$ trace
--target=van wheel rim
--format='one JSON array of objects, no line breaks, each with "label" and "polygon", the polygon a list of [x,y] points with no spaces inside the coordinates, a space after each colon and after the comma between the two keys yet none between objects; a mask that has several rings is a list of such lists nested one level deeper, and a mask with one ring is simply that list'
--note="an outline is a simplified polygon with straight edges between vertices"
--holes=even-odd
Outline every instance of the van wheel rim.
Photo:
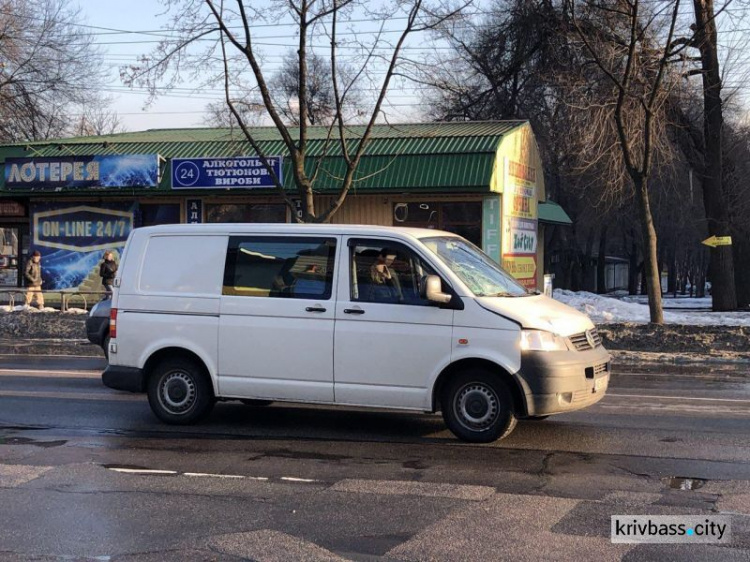
[{"label": "van wheel rim", "polygon": [[162,407],[171,413],[176,414],[180,414],[184,413],[190,409],[196,401],[197,393],[196,385],[191,377],[186,373],[179,371],[170,373],[164,377],[159,387],[158,397]]},{"label": "van wheel rim", "polygon": [[498,418],[500,413],[500,405],[496,392],[488,385],[481,383],[470,383],[461,388],[456,394],[454,402],[454,411],[457,418],[464,427],[473,431],[484,431],[490,428]]}]

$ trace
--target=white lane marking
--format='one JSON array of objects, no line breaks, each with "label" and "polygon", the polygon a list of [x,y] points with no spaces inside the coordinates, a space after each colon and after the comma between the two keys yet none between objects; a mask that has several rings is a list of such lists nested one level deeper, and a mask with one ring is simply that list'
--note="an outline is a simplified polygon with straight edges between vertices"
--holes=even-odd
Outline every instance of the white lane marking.
[{"label": "white lane marking", "polygon": [[143,394],[127,393],[128,394],[112,392],[105,388],[102,388],[101,393],[54,392],[24,391],[0,391],[0,397],[34,398],[43,399],[82,400],[115,401],[141,401],[145,398]]},{"label": "white lane marking", "polygon": [[176,475],[179,473],[176,471],[168,470],[146,469],[115,468],[113,467],[108,469],[119,473],[137,474],[148,474],[171,475]]},{"label": "white lane marking", "polygon": [[614,393],[608,393],[604,396],[610,396],[634,398],[661,399],[683,400],[700,401],[723,402],[750,403],[750,399],[738,399],[718,398],[696,397],[675,396],[643,395],[624,394]]},{"label": "white lane marking", "polygon": [[101,378],[101,371],[97,370],[53,370],[31,369],[0,369],[0,376],[36,377],[49,378]]},{"label": "white lane marking", "polygon": [[246,476],[238,475],[215,474],[209,473],[200,473],[186,472],[182,475],[190,477],[206,477],[226,479],[244,479]]},{"label": "white lane marking", "polygon": [[293,477],[281,477],[280,480],[287,481],[295,482],[312,483],[316,482],[316,480],[312,479],[299,478]]}]

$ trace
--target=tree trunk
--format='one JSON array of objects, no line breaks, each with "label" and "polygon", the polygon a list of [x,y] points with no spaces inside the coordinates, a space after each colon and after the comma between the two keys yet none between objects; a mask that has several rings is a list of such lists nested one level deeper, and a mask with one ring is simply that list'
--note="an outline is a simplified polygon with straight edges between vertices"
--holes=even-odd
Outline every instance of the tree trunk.
[{"label": "tree trunk", "polygon": [[675,250],[674,243],[667,252],[669,257],[668,260],[667,271],[668,269],[668,285],[667,292],[673,294],[675,298],[677,294],[677,287],[678,283]]},{"label": "tree trunk", "polygon": [[[721,79],[717,51],[717,36],[713,0],[693,0],[696,19],[696,27],[695,40],[700,50],[704,96],[704,143],[705,149],[704,160],[703,197],[709,236],[729,236],[729,218],[723,191],[722,166],[722,140],[723,117],[721,93]],[[719,246],[712,249],[709,273],[712,284],[712,302],[714,311],[723,311],[734,310],[737,306],[732,249],[728,246]]]},{"label": "tree trunk", "polygon": [[593,286],[595,282],[595,277],[591,274],[594,236],[594,229],[590,228],[587,235],[585,250],[585,253],[583,257],[584,263],[582,268],[583,276],[583,290],[590,292],[594,292],[595,288]]},{"label": "tree trunk", "polygon": [[635,177],[634,181],[636,190],[640,217],[641,231],[644,252],[645,274],[651,323],[658,324],[663,324],[661,281],[658,265],[657,236],[650,207],[647,179],[643,177]]},{"label": "tree trunk", "polygon": [[632,240],[631,249],[629,257],[628,286],[628,291],[629,295],[638,295],[638,277],[639,271],[637,246],[634,239]]},{"label": "tree trunk", "polygon": [[607,241],[607,233],[608,227],[606,224],[601,227],[598,252],[596,278],[596,292],[599,294],[603,294],[607,292],[606,279],[606,263]]}]

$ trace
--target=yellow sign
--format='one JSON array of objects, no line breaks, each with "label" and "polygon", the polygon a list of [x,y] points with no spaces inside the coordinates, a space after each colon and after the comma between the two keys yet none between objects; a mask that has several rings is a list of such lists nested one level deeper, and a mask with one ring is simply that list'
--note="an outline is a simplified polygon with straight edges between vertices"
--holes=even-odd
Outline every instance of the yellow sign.
[{"label": "yellow sign", "polygon": [[534,278],[536,273],[536,256],[503,256],[503,268],[517,279]]},{"label": "yellow sign", "polygon": [[723,236],[719,237],[715,236],[712,236],[702,242],[702,244],[709,246],[714,248],[718,246],[727,246],[732,244],[731,236]]}]

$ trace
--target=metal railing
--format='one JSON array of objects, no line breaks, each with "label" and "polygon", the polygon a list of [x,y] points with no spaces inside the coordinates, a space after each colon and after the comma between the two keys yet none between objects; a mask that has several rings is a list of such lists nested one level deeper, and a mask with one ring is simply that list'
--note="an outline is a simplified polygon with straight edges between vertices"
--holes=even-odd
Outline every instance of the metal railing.
[{"label": "metal railing", "polygon": [[[102,300],[106,294],[103,290],[99,291],[83,291],[66,289],[64,290],[42,290],[41,292],[46,302],[46,295],[59,295],[60,308],[61,312],[66,312],[70,307],[71,300],[80,296],[83,306],[83,310],[88,311],[88,301],[87,296],[95,295],[99,297],[96,301]],[[16,302],[25,304],[26,300],[27,288],[0,288],[0,302],[2,302],[4,296],[11,310],[16,306]],[[58,299],[50,299],[56,303]]]}]

